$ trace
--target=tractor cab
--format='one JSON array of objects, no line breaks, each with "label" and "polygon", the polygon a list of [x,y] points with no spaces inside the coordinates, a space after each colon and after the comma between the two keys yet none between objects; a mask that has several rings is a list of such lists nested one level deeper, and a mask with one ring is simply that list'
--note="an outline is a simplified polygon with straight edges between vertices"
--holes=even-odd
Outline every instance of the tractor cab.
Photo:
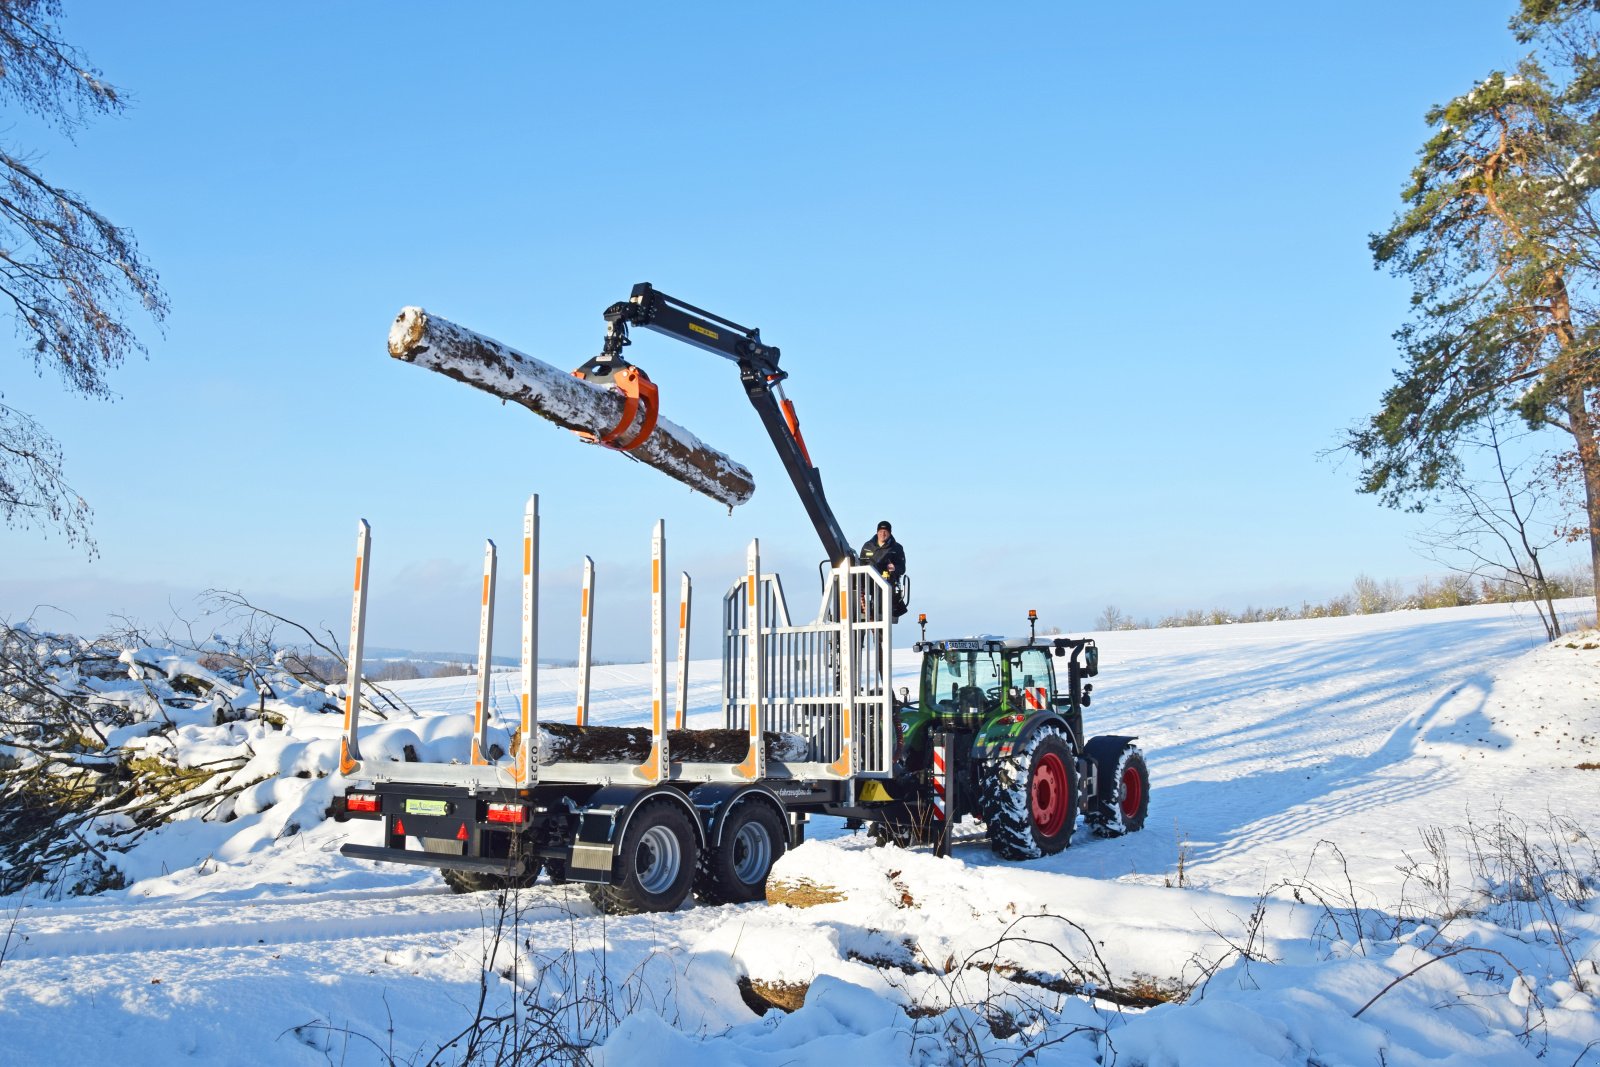
[{"label": "tractor cab", "polygon": [[1029,611],[1030,635],[1025,638],[1005,638],[993,635],[931,640],[925,638],[926,615],[918,616],[925,636],[912,647],[921,657],[918,698],[897,711],[897,763],[902,773],[914,773],[926,769],[928,740],[932,732],[954,730],[972,733],[974,754],[982,756],[999,755],[1042,717],[1063,720],[1077,749],[1082,743],[1082,708],[1090,703],[1093,685],[1083,680],[1098,673],[1098,650],[1093,640],[1035,636],[1036,612]]}]

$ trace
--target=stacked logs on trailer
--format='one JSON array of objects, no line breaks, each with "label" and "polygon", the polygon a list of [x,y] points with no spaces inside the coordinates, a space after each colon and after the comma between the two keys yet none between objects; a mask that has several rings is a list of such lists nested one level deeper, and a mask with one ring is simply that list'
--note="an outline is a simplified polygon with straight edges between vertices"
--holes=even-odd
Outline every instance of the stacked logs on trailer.
[{"label": "stacked logs on trailer", "polygon": [[389,332],[388,349],[392,357],[434,371],[520,405],[538,415],[589,440],[617,442],[618,450],[731,508],[749,500],[755,488],[752,474],[746,467],[654,412],[654,405],[633,401],[616,389],[595,384],[414,306],[401,310]]},{"label": "stacked logs on trailer", "polygon": [[[562,762],[593,763],[640,763],[648,756],[652,742],[651,728],[584,725],[540,721],[538,725],[539,745],[536,758],[541,765]],[[744,759],[749,750],[749,735],[744,729],[675,729],[667,731],[668,749],[674,762],[693,762],[735,764]],[[809,760],[809,743],[798,735],[768,731],[764,735],[766,759],[782,763]],[[513,738],[512,756],[520,750],[520,738]]]}]

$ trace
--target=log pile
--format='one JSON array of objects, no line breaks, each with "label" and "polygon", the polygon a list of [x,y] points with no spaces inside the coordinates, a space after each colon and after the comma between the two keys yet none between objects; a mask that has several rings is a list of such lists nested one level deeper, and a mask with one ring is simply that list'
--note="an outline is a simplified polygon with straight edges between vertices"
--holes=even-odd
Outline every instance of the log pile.
[{"label": "log pile", "polygon": [[[648,757],[652,741],[651,729],[644,727],[623,727],[541,722],[539,726],[538,762],[542,765],[560,762],[602,763],[641,763]],[[668,730],[668,751],[673,761],[737,764],[747,756],[749,743],[746,731],[732,729]],[[769,731],[765,733],[766,758],[770,761],[792,762],[808,758],[809,746],[805,739],[797,735]],[[512,755],[520,752],[520,739],[513,738]]]}]

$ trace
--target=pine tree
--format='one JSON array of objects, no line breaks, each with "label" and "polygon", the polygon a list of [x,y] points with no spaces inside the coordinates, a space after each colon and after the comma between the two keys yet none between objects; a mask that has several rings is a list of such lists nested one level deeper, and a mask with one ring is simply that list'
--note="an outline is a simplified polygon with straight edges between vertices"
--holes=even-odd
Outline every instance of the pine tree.
[{"label": "pine tree", "polygon": [[1532,427],[1554,430],[1563,444],[1554,449],[1580,482],[1583,513],[1577,535],[1589,537],[1593,571],[1600,577],[1600,458],[1595,445],[1600,416],[1600,184],[1600,49],[1595,0],[1526,0],[1511,27],[1520,40],[1536,46],[1512,74],[1496,72],[1426,116],[1433,131],[1402,195],[1405,206],[1387,231],[1370,238],[1374,261],[1412,282],[1413,316],[1395,335],[1406,361],[1376,414],[1350,432],[1346,444],[1364,460],[1361,488],[1392,505],[1420,508],[1459,466],[1463,434],[1498,412],[1512,410]]}]

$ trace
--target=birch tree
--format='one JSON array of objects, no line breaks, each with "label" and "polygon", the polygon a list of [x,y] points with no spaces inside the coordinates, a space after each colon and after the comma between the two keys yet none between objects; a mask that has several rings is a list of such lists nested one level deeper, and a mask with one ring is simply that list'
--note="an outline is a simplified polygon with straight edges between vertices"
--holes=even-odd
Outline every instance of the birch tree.
[{"label": "birch tree", "polygon": [[[0,310],[13,322],[17,354],[40,375],[57,375],[68,390],[99,399],[112,395],[105,376],[131,354],[144,350],[126,321],[140,309],[159,322],[169,309],[155,271],[142,259],[132,234],[95,211],[81,195],[50,182],[21,148],[0,139]],[[125,97],[60,34],[60,0],[0,0],[0,110],[32,114],[70,139],[94,117],[122,112]],[[0,517],[8,526],[53,529],[93,551],[89,507],[64,478],[61,447],[34,418],[5,404],[0,392]]]}]

